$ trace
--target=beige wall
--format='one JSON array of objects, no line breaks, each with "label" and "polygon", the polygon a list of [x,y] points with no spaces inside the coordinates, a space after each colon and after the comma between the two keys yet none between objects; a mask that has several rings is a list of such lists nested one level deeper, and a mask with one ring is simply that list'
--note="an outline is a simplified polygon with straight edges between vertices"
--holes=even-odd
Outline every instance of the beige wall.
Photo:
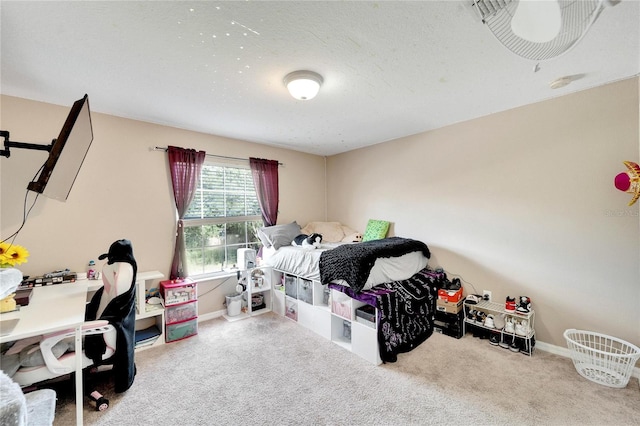
[{"label": "beige wall", "polygon": [[[166,155],[159,151],[150,151],[148,147],[173,145],[204,150],[213,154],[246,158],[250,156],[273,159],[284,163],[279,172],[280,191],[279,222],[285,223],[296,220],[303,225],[308,221],[325,217],[325,161],[322,157],[105,115],[92,112],[94,140],[68,199],[65,203],[40,196],[15,242],[26,247],[32,253],[27,263],[19,267],[25,275],[39,275],[57,269],[85,270],[88,261],[107,251],[111,242],[121,238],[131,239],[140,271],[158,270],[168,275],[173,252],[175,229],[175,210]],[[0,99],[0,129],[11,131],[11,140],[47,144],[57,136],[74,99],[70,99],[69,106],[56,106],[3,95]],[[24,198],[27,184],[47,157],[45,152],[13,148],[10,158],[0,158],[1,178],[0,232],[2,240],[17,230],[22,220]],[[222,309],[223,296],[234,291],[236,280],[229,280],[222,286],[200,299],[200,313]],[[216,286],[216,282],[207,282],[200,287],[201,294]]]},{"label": "beige wall", "polygon": [[625,170],[622,160],[638,161],[639,150],[638,78],[612,84],[424,133],[331,157],[327,161],[328,217],[363,231],[369,218],[393,221],[392,234],[423,240],[434,253],[430,265],[443,267],[451,276],[461,275],[467,294],[491,289],[494,301],[503,302],[507,295],[531,297],[536,314],[535,327],[539,341],[565,347],[562,333],[567,328],[579,328],[611,334],[640,346],[640,322],[639,227],[638,204],[628,207],[631,196],[614,189],[613,176]]},{"label": "beige wall", "polygon": [[[610,334],[640,345],[640,250],[638,204],[628,208],[629,195],[615,190],[612,177],[624,170],[623,160],[638,161],[640,121],[638,79],[632,79],[328,158],[325,202],[325,160],[321,157],[94,113],[93,118],[95,140],[66,204],[40,196],[16,242],[31,250],[30,261],[21,268],[25,273],[34,275],[60,268],[83,270],[86,262],[104,252],[115,238],[131,238],[141,270],[159,270],[167,275],[172,254],[174,213],[166,156],[148,147],[172,144],[230,156],[271,158],[286,163],[280,170],[280,222],[322,220],[338,220],[363,232],[369,217],[393,221],[391,234],[416,238],[428,244],[433,253],[431,265],[445,268],[450,276],[461,275],[468,293],[491,290],[495,301],[502,302],[506,296],[529,295],[537,314],[535,327],[540,341],[563,346],[562,332],[571,326]],[[56,136],[69,108],[1,96],[0,127],[10,131],[15,141],[46,143]],[[14,149],[10,159],[0,159],[1,189],[0,231],[3,238],[17,230],[21,221],[25,188],[46,156],[42,152]],[[234,279],[208,293],[218,282],[201,284],[200,314],[222,309],[223,296],[233,291]]]}]

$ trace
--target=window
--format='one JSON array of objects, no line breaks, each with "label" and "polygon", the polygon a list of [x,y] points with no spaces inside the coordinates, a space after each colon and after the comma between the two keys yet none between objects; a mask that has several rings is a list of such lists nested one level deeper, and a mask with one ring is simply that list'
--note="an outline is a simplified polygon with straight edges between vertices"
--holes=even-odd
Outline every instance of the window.
[{"label": "window", "polygon": [[257,231],[263,224],[261,213],[249,167],[204,162],[196,192],[184,219],[184,230],[188,270],[190,275],[214,274],[237,264],[237,248],[252,248],[257,250],[260,242],[257,236]]}]

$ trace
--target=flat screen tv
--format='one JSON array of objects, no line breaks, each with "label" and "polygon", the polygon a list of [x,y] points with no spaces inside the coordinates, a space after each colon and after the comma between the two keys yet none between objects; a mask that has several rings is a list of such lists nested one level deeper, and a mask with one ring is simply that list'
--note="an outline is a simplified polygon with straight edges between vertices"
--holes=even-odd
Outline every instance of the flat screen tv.
[{"label": "flat screen tv", "polygon": [[93,136],[88,94],[76,101],[70,111],[57,139],[53,141],[49,152],[49,156],[36,180],[29,183],[27,189],[61,201],[66,201],[92,142]]}]

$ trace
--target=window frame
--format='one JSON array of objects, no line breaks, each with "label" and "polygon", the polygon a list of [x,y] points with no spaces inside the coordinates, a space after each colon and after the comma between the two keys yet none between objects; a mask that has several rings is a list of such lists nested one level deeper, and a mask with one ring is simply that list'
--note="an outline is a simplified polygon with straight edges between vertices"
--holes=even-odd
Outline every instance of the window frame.
[{"label": "window frame", "polygon": [[[222,269],[218,271],[193,273],[194,271],[189,270],[189,276],[198,279],[206,279],[230,275],[232,265],[227,265],[229,249],[230,247],[243,248],[254,248],[258,250],[261,244],[256,234],[255,240],[251,241],[250,229],[245,225],[246,234],[244,243],[238,243],[228,244],[226,237],[224,245],[214,246],[207,246],[203,239],[200,248],[204,254],[206,247],[217,247],[225,249],[225,261],[223,262]],[[260,226],[264,225],[261,211],[256,215],[232,216],[209,218],[183,218],[183,225],[185,228],[210,225],[222,225],[236,223],[260,222]],[[202,189],[201,179],[206,167],[219,167],[241,169],[245,169],[251,172],[249,164],[244,162],[240,163],[236,161],[214,160],[205,159],[198,181],[198,185],[192,203],[197,201],[198,192]],[[258,196],[253,185],[254,195]],[[185,240],[185,250],[190,250],[186,245]],[[252,178],[250,183],[254,184]]]}]

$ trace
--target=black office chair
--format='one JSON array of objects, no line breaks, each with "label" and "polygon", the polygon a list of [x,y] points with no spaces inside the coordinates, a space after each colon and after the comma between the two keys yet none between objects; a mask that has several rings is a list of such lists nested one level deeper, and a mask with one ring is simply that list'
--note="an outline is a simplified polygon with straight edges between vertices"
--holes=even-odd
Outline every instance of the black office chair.
[{"label": "black office chair", "polygon": [[[135,301],[137,265],[133,253],[131,242],[123,239],[114,242],[109,248],[109,252],[100,256],[100,260],[108,257],[108,261],[102,270],[103,286],[96,292],[87,306],[83,331],[84,338],[82,356],[83,367],[85,371],[104,365],[113,365],[112,374],[114,378],[115,392],[125,392],[133,383],[136,371],[134,360],[135,334]],[[75,370],[75,352],[67,352],[57,358],[54,353],[54,347],[65,341],[72,341],[76,331],[72,329],[44,336],[38,345],[45,363],[36,367],[20,367],[12,379],[23,387],[71,373]],[[102,410],[108,408],[108,402],[100,394],[92,390],[90,376],[85,375],[85,392],[96,404],[96,408]],[[72,351],[73,345],[68,344]]]}]

